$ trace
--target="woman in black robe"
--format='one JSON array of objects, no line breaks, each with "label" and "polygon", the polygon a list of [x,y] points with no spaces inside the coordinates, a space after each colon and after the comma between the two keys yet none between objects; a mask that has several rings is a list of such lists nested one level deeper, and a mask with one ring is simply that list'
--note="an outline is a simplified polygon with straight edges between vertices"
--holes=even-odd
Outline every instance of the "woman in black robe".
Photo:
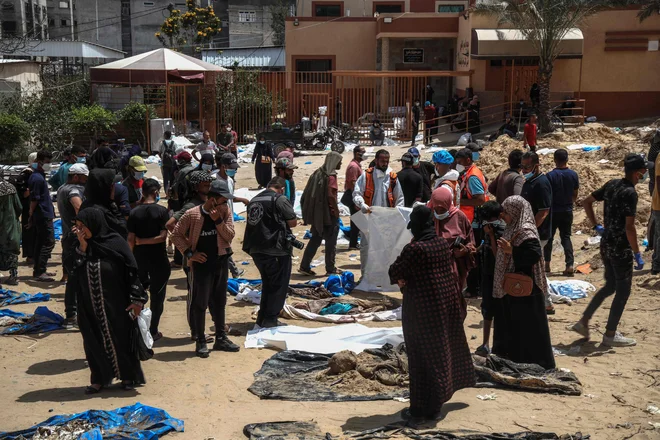
[{"label": "woman in black robe", "polygon": [[[495,334],[492,353],[515,362],[537,364],[546,369],[555,369],[555,364],[544,300],[545,294],[548,288],[544,268],[542,249],[531,206],[526,200],[519,196],[511,196],[502,203],[502,218],[508,225],[499,241],[493,283],[493,297],[502,299],[497,302],[498,308],[494,317]],[[504,274],[513,272],[523,274],[532,278],[534,282],[531,295],[526,297],[516,297],[507,295],[503,288]]]},{"label": "woman in black robe", "polygon": [[473,364],[463,325],[466,314],[466,306],[460,292],[458,275],[452,252],[446,239],[439,237],[436,233],[431,209],[421,205],[412,211],[408,227],[415,238],[403,248],[401,254],[389,269],[390,282],[401,287],[403,295],[402,325],[409,365],[410,395],[410,415],[412,424],[438,419],[443,405],[457,390],[474,386],[476,382]]},{"label": "woman in black robe", "polygon": [[97,168],[90,171],[87,183],[85,189],[85,200],[82,205],[81,209],[92,207],[96,208],[102,211],[106,222],[110,229],[120,235],[125,240],[127,240],[128,234],[126,219],[121,213],[117,205],[113,200],[115,183],[114,182],[116,174],[114,170],[108,169]]},{"label": "woman in black robe", "polygon": [[271,143],[266,141],[264,136],[260,136],[258,141],[255,146],[251,162],[255,165],[255,176],[259,186],[259,189],[265,188],[272,177],[273,163],[275,160],[275,156],[272,145]]},{"label": "woman in black robe", "polygon": [[136,261],[126,241],[108,228],[103,211],[95,208],[87,208],[80,211],[75,220],[75,231],[80,245],[65,262],[69,271],[77,274],[68,282],[76,282],[78,323],[83,339],[85,353],[91,373],[91,385],[86,388],[85,393],[90,394],[98,393],[102,388],[111,384],[114,378],[121,380],[122,388],[127,389],[145,383],[137,350],[137,338],[141,337],[134,316],[139,315],[148,298],[146,293],[139,281]]}]

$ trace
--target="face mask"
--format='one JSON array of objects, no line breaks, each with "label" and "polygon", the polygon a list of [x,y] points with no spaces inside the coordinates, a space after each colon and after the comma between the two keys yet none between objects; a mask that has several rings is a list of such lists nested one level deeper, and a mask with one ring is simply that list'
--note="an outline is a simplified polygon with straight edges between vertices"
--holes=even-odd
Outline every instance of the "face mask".
[{"label": "face mask", "polygon": [[258,142],[262,145],[265,144],[265,141],[261,140]]},{"label": "face mask", "polygon": [[646,171],[639,180],[638,184],[639,183],[642,183],[646,181],[648,179],[649,175],[648,171]]},{"label": "face mask", "polygon": [[84,163],[82,164],[86,163],[86,157],[77,157],[76,160],[77,163]]},{"label": "face mask", "polygon": [[227,132],[231,132],[231,127],[227,127],[226,130]]},{"label": "face mask", "polygon": [[139,180],[143,179],[145,172],[137,172],[133,173],[134,180]]},{"label": "face mask", "polygon": [[446,212],[442,214],[439,214],[434,211],[434,217],[438,220],[443,220],[449,217],[449,211]]},{"label": "face mask", "polygon": [[212,165],[210,164],[202,164],[201,166],[202,170],[207,171],[207,172],[212,170]]},{"label": "face mask", "polygon": [[230,177],[234,177],[236,173],[236,170],[226,170],[227,175]]},{"label": "face mask", "polygon": [[478,152],[473,152],[472,154],[472,158],[473,162],[477,161],[480,157],[480,153]]},{"label": "face mask", "polygon": [[533,170],[532,172],[524,174],[523,173],[523,178],[524,176],[525,180],[529,180],[533,178],[535,174],[535,173]]},{"label": "face mask", "polygon": [[157,195],[155,201],[156,199],[156,203],[159,203],[160,201],[160,197],[161,196]]},{"label": "face mask", "polygon": [[457,164],[456,167],[456,171],[460,173],[463,173],[465,170],[465,166],[464,166],[461,164]]},{"label": "face mask", "polygon": [[38,163],[33,163],[29,165],[31,166],[31,168],[35,170],[39,169],[38,168]]},{"label": "face mask", "polygon": [[42,167],[43,171],[47,172],[50,171],[51,167],[51,164],[49,163],[45,164],[43,164]]}]

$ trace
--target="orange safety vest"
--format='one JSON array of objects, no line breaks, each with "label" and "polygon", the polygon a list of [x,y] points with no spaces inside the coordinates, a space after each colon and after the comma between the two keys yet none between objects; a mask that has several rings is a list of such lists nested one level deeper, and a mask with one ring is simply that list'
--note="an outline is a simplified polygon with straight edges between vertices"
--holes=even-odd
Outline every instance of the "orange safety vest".
[{"label": "orange safety vest", "polygon": [[[472,165],[466,172],[463,177],[462,184],[461,194],[461,198],[473,199],[473,198],[469,188],[469,179],[473,176],[477,177],[480,181],[484,189],[484,193],[485,201],[488,201],[489,199],[487,192],[487,186],[485,178],[482,172],[479,168],[474,165]],[[475,210],[475,206],[465,206],[461,203],[460,209],[467,217],[470,222],[474,221]]]},{"label": "orange safety vest", "polygon": [[458,183],[460,183],[456,180],[446,180],[441,182],[438,188],[444,186],[442,185],[446,185],[450,187],[453,193],[454,200],[454,206],[459,207],[460,207],[460,191],[458,187]]},{"label": "orange safety vest", "polygon": [[[365,170],[365,183],[364,198],[365,202],[368,206],[372,205],[373,198],[375,190],[373,177],[374,167]],[[396,187],[397,179],[397,174],[394,172],[390,172],[390,180],[387,197],[388,203],[388,207],[395,207],[394,188]]]}]

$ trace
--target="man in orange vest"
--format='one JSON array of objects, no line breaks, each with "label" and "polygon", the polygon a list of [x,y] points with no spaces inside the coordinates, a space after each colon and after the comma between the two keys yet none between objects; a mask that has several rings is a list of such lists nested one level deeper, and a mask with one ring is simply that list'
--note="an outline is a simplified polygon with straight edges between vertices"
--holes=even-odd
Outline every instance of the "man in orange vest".
[{"label": "man in orange vest", "polygon": [[[371,206],[387,207],[392,208],[399,206],[404,207],[404,196],[396,175],[389,166],[390,155],[387,150],[381,149],[376,152],[375,166],[367,169],[356,181],[353,193],[353,204],[365,214],[371,213]],[[366,267],[368,251],[368,243],[365,235],[361,232],[360,234],[361,240],[360,246],[361,266]]]},{"label": "man in orange vest", "polygon": [[[475,214],[476,209],[489,200],[487,192],[488,187],[484,176],[482,172],[474,163],[478,157],[478,153],[474,152],[468,148],[463,148],[457,153],[455,158],[456,164],[456,170],[461,174],[460,183],[460,208],[472,223],[473,230],[475,241],[478,245],[482,240],[482,234],[481,221]],[[478,296],[481,275],[479,266],[477,261],[477,266],[471,270],[467,280],[467,291],[469,296]]]}]

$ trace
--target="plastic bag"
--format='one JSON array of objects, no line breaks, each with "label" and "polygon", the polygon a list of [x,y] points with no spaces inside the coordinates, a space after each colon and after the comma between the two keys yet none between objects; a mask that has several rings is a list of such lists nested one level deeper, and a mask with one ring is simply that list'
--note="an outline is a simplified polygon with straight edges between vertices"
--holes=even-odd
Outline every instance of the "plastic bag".
[{"label": "plastic bag", "polygon": [[150,332],[150,324],[152,316],[152,311],[148,308],[144,308],[140,314],[137,318],[138,326],[143,340],[147,348],[150,349],[153,347],[153,338]]},{"label": "plastic bag", "polygon": [[473,141],[471,133],[464,133],[459,139],[457,143],[458,146],[465,146],[469,143]]}]

